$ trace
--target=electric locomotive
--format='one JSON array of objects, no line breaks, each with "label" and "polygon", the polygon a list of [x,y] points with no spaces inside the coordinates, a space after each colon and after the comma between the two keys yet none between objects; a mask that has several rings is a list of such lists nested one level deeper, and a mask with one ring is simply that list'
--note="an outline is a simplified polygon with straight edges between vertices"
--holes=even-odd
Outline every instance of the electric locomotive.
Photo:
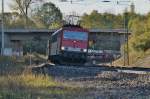
[{"label": "electric locomotive", "polygon": [[63,64],[78,63],[83,64],[85,63],[87,59],[88,43],[88,39],[89,31],[85,29],[80,26],[76,25],[64,25],[63,27],[52,34],[50,38],[49,45],[49,55],[48,59],[52,62],[56,64]]}]

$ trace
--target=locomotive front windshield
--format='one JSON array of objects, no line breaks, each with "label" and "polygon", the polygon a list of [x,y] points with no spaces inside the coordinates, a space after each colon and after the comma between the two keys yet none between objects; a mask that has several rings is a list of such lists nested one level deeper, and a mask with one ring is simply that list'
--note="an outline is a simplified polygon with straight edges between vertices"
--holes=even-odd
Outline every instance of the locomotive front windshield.
[{"label": "locomotive front windshield", "polygon": [[86,32],[72,31],[64,31],[64,36],[63,34],[64,39],[72,39],[75,40],[73,39],[78,40],[88,40],[88,33]]}]

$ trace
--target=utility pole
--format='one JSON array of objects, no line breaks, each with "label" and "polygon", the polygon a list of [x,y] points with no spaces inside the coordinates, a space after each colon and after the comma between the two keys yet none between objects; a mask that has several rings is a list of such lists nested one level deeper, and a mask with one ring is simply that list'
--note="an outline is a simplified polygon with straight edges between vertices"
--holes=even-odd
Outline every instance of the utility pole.
[{"label": "utility pole", "polygon": [[127,28],[126,30],[127,26],[127,17],[126,19],[127,15],[127,11],[125,10],[124,14],[123,12],[124,20],[124,33],[125,31],[124,36],[124,49],[123,53],[124,59],[124,64],[122,65],[126,66],[127,54],[127,49],[126,51],[127,45],[126,47],[127,43],[126,45],[127,41],[127,33],[126,35],[127,31]]},{"label": "utility pole", "polygon": [[128,16],[129,18],[127,9],[125,9],[124,16],[124,31],[125,29],[124,39],[125,43],[124,41],[124,65],[123,63],[124,66],[128,65],[129,67],[129,35],[128,31],[129,33],[128,28]]},{"label": "utility pole", "polygon": [[[126,22],[124,24],[125,24],[125,38],[124,39],[125,39],[125,43],[126,43],[124,46],[125,46],[125,49],[124,49],[125,52],[124,52],[124,54],[125,55],[124,58],[126,59],[124,60],[125,62],[124,62],[125,64],[124,65],[129,65],[129,36],[128,36],[128,12],[127,11],[124,13],[124,18],[125,20],[124,21]],[[125,46],[126,45],[126,46]]]},{"label": "utility pole", "polygon": [[28,9],[29,5],[27,0],[25,3],[26,3],[25,6],[25,15],[26,13],[25,18],[25,26],[26,24],[25,28],[28,29]]},{"label": "utility pole", "polygon": [[1,30],[2,34],[1,35],[1,40],[2,38],[1,45],[2,45],[1,48],[1,55],[4,55],[4,0],[2,0],[2,17]]}]

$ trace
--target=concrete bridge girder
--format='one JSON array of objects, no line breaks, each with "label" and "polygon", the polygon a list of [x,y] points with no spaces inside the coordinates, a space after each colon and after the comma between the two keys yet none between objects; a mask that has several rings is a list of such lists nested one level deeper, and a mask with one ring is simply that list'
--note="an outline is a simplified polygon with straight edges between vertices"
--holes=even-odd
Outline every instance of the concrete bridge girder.
[{"label": "concrete bridge girder", "polygon": [[[8,47],[14,48],[12,47],[17,48],[15,47],[19,48],[23,48],[22,42],[23,44],[23,42],[33,40],[33,38],[38,36],[45,40],[49,40],[50,35],[56,30],[40,30],[36,29],[34,30],[18,29],[12,29],[14,30],[9,29],[11,30],[6,30],[5,33],[5,47],[10,48]],[[110,30],[104,29],[106,30],[98,29],[91,29],[90,32],[90,38],[91,40],[95,40],[95,36],[97,39],[96,38],[97,42],[98,43],[105,43],[106,41],[111,42],[111,40],[113,40],[119,42],[120,45],[118,46],[119,48],[122,44],[126,43],[125,42],[124,38],[125,30],[121,29],[114,29]]]}]

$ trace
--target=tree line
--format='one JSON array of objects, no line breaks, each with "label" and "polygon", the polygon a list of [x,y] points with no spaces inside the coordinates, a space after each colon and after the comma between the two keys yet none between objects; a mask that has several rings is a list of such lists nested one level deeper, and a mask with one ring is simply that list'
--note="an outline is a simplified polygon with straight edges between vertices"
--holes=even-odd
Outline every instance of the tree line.
[{"label": "tree line", "polygon": [[[57,28],[63,25],[63,22],[66,20],[63,20],[63,15],[59,8],[54,5],[54,4],[50,2],[46,2],[46,0],[13,0],[12,4],[10,6],[13,12],[4,13],[5,28],[26,28],[28,25],[28,28],[46,28],[48,29],[53,28]],[[88,28],[123,28],[124,22],[124,15],[122,14],[114,15],[116,14],[104,13],[99,13],[98,11],[94,10],[91,14],[87,14],[85,13],[81,18],[80,22],[83,27]],[[131,12],[132,16],[136,16],[137,15],[133,12]]]}]

